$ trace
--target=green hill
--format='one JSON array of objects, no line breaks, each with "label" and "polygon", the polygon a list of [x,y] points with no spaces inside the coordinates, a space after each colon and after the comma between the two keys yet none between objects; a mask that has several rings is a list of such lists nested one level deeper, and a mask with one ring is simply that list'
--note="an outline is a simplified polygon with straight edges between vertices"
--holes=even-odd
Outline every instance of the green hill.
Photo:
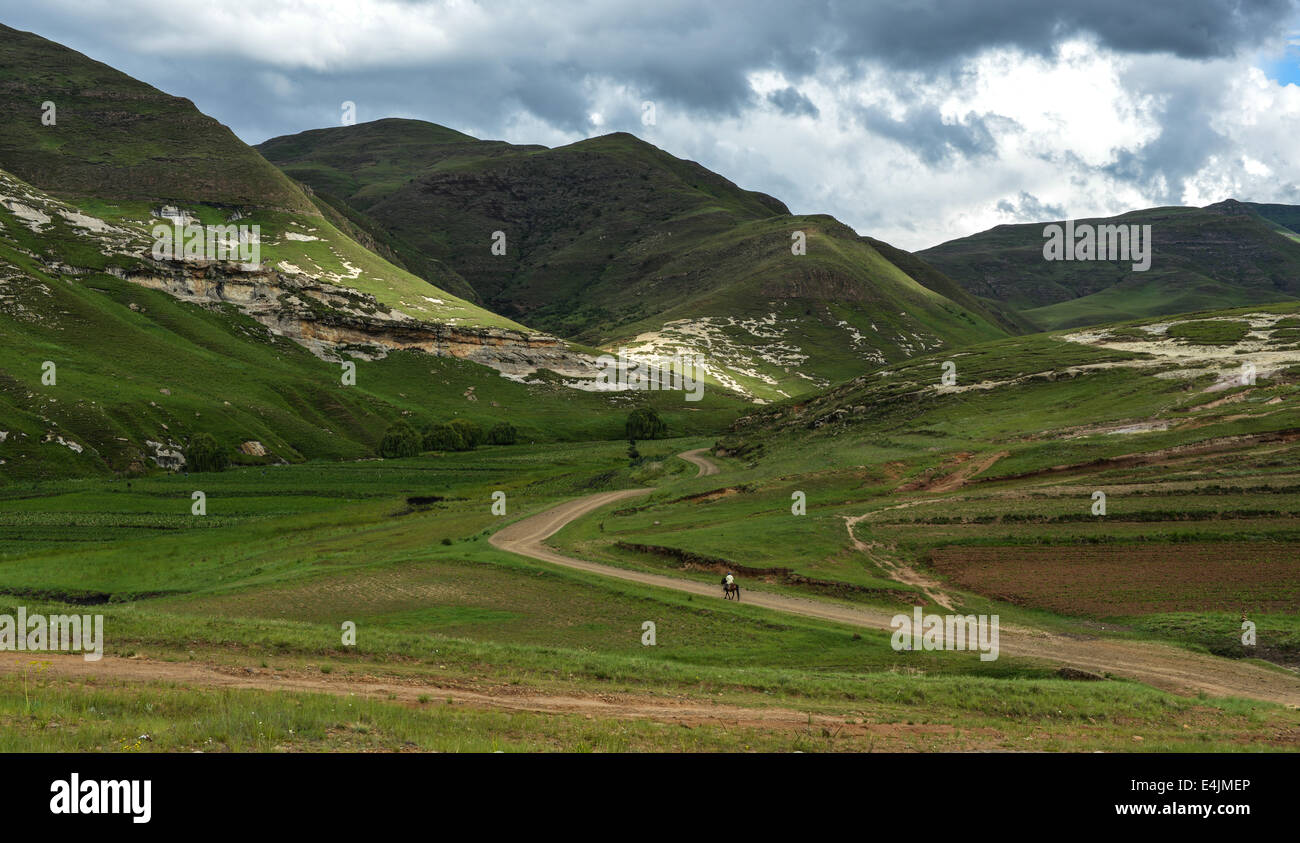
[{"label": "green hill", "polygon": [[[554,149],[477,140],[437,125],[412,120],[388,119],[354,126],[315,130],[268,141],[257,147],[266,157],[323,196],[340,198],[390,232],[398,240],[450,265],[495,311],[526,320],[541,328],[592,342],[613,324],[629,321],[630,302],[590,302],[591,294],[604,282],[624,283],[650,256],[635,265],[618,265],[630,250],[649,248],[662,257],[652,240],[675,236],[672,247],[679,251],[742,222],[789,213],[777,200],[741,189],[692,162],[681,161],[627,134],[615,134]],[[490,248],[496,230],[506,234],[506,254],[497,256]]]},{"label": "green hill", "polygon": [[[233,461],[254,463],[371,456],[389,424],[401,416],[420,423],[467,416],[486,426],[508,420],[529,440],[619,438],[630,406],[656,403],[676,434],[712,430],[734,413],[740,402],[714,388],[687,413],[678,394],[604,394],[572,388],[570,378],[589,357],[434,285],[383,257],[392,247],[367,230],[368,219],[315,198],[194,106],[40,37],[5,29],[0,46],[0,99],[11,118],[0,124],[0,485],[21,480],[174,467],[191,436],[210,432]],[[258,226],[256,263],[201,256],[161,261],[152,255],[154,226],[178,216],[198,225]],[[54,124],[41,123],[40,103],[56,102]],[[355,385],[341,383],[341,362],[357,366]]]},{"label": "green hill", "polygon": [[[682,577],[705,566],[735,571],[766,589],[772,582],[863,602],[882,600],[889,589],[915,588],[926,602],[966,612],[998,613],[1007,625],[1083,621],[1087,638],[1140,636],[1180,642],[1233,658],[1252,657],[1300,667],[1300,579],[1293,561],[1300,535],[1300,301],[1008,338],[918,357],[870,372],[819,393],[754,409],[714,446],[726,480],[713,479],[706,509],[697,496],[664,496],[560,536],[557,545],[585,557]],[[1257,646],[1242,646],[1242,611],[1263,630]],[[804,500],[807,510],[792,517],[791,500]]]},{"label": "green hill", "polygon": [[[988,309],[967,295],[959,304],[922,285],[881,254],[876,245],[828,216],[792,216],[783,203],[767,195],[741,189],[727,179],[622,132],[551,149],[478,140],[433,124],[394,119],[276,138],[257,147],[272,161],[332,203],[345,203],[369,230],[385,231],[400,253],[419,252],[462,276],[487,307],[558,335],[609,348],[626,346],[645,354],[683,352],[707,358],[721,383],[765,399],[797,394],[855,375],[865,367],[938,347],[1005,335]],[[791,253],[797,231],[807,237],[807,254]],[[494,233],[505,234],[505,254],[492,252]]]},{"label": "green hill", "polygon": [[917,255],[867,236],[866,241],[884,257],[919,283],[1012,334],[1031,332],[1037,330],[1034,325],[1011,308],[990,300],[980,299],[966,291],[962,286]]},{"label": "green hill", "polygon": [[1242,203],[1258,215],[1284,228],[1287,236],[1300,235],[1300,206],[1277,204],[1249,203]]},{"label": "green hill", "polygon": [[[458,324],[523,329],[518,325],[474,305],[362,247],[350,234],[365,237],[365,231],[336,211],[325,212],[296,184],[221,124],[198,111],[190,101],[169,95],[101,63],[36,35],[0,27],[0,106],[10,116],[0,130],[0,168],[49,196],[65,200],[88,216],[143,234],[167,207],[205,225],[235,223],[261,226],[262,261],[269,268],[306,275],[360,291],[417,319]],[[41,120],[44,101],[55,105],[53,125]],[[447,273],[451,288],[464,284]]]},{"label": "green hill", "polygon": [[[91,217],[0,170],[0,486],[27,479],[146,471],[175,465],[174,457],[196,433],[211,433],[232,461],[257,464],[371,456],[390,423],[403,416],[418,424],[465,417],[485,427],[509,420],[526,440],[619,439],[628,409],[646,402],[657,406],[675,434],[715,430],[738,410],[740,401],[715,389],[688,408],[677,393],[608,394],[576,390],[552,374],[505,378],[487,364],[527,363],[529,351],[507,327],[429,325],[382,318],[384,311],[372,297],[303,276],[190,266],[170,272],[147,259],[148,239],[137,225]],[[434,355],[400,345],[401,332],[438,331],[461,351]],[[233,290],[246,283],[267,292],[276,282],[285,286],[270,311],[248,306]],[[341,361],[356,365],[355,386],[342,383]],[[366,342],[320,342],[350,329]],[[564,349],[533,349],[541,368]],[[201,282],[191,289],[177,286],[191,276]],[[53,364],[53,383],[45,383],[46,362]]]},{"label": "green hill", "polygon": [[[0,25],[0,111],[7,116],[0,137],[0,165],[15,175],[59,197],[158,202],[201,202],[240,207],[252,206],[317,216],[317,211],[302,191],[216,120],[199,112],[189,100],[172,96],[45,38]],[[53,126],[42,121],[45,102],[53,103]]]},{"label": "green hill", "polygon": [[[711,359],[724,383],[751,394],[771,398],[799,395],[857,375],[880,364],[905,359],[930,350],[989,339],[1005,334],[980,316],[916,282],[846,226],[827,216],[782,216],[739,225],[704,242],[681,256],[666,256],[653,289],[665,298],[664,310],[619,328],[617,343],[645,353],[694,353]],[[807,237],[807,255],[790,255],[791,231],[800,231]]]},{"label": "green hill", "polygon": [[1043,256],[1045,223],[1001,226],[924,250],[917,254],[980,299],[995,301],[1014,309],[1041,329],[1052,329],[1211,309],[1292,300],[1300,296],[1300,240],[1292,226],[1300,224],[1300,207],[1247,204],[1230,200],[1203,208],[1167,207],[1130,212],[1116,217],[1074,221],[1078,225],[1152,225],[1151,268],[1135,272],[1132,261],[1047,261]]}]

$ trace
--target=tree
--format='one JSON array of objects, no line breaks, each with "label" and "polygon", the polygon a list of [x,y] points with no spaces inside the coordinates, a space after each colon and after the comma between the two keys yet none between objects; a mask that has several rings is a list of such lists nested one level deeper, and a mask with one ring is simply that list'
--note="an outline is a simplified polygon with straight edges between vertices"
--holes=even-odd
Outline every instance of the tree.
[{"label": "tree", "polygon": [[220,447],[212,435],[202,431],[192,436],[184,452],[187,467],[191,470],[197,472],[221,471],[229,464],[228,455]]},{"label": "tree", "polygon": [[628,439],[629,445],[628,443],[627,455],[629,459],[629,467],[635,467],[642,462],[642,457],[637,448],[634,440]]},{"label": "tree", "polygon": [[412,425],[405,419],[398,419],[389,428],[381,441],[379,448],[380,455],[386,458],[398,458],[416,456],[421,448],[421,437]]},{"label": "tree", "polygon": [[422,443],[424,450],[455,451],[467,450],[464,440],[459,431],[450,424],[440,423],[427,426],[424,432]]},{"label": "tree", "polygon": [[466,450],[472,450],[484,442],[484,434],[480,425],[468,419],[457,418],[450,423],[460,434],[464,441]]},{"label": "tree", "polygon": [[629,414],[625,427],[625,434],[629,440],[662,438],[667,432],[667,425],[653,408],[639,408]]},{"label": "tree", "polygon": [[508,422],[502,421],[493,426],[488,434],[488,443],[495,445],[511,445],[516,443],[517,439],[517,431],[515,427]]}]

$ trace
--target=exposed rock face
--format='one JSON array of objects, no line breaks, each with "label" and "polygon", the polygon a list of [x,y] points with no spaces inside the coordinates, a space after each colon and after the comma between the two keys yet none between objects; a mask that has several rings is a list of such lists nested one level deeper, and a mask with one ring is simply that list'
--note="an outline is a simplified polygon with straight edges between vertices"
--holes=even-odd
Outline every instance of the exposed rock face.
[{"label": "exposed rock face", "polygon": [[54,442],[68,448],[78,454],[82,453],[84,449],[81,445],[73,441],[65,439],[62,435],[58,435],[51,431],[45,435],[41,441],[44,443]]},{"label": "exposed rock face", "polygon": [[146,440],[146,444],[150,452],[149,457],[161,468],[172,470],[178,470],[184,467],[186,460],[179,444],[174,442],[163,443],[150,440]]},{"label": "exposed rock face", "polygon": [[[384,357],[390,350],[417,349],[438,356],[462,358],[494,368],[505,375],[520,380],[544,368],[556,372],[572,386],[587,386],[599,373],[593,359],[551,336],[514,330],[422,321],[379,302],[371,295],[291,270],[283,271],[264,264],[194,259],[154,260],[149,239],[131,226],[114,226],[80,213],[73,206],[54,200],[0,170],[0,203],[38,235],[47,229],[57,215],[104,255],[125,255],[139,260],[144,268],[125,270],[112,265],[102,270],[131,282],[167,293],[177,299],[204,304],[229,303],[276,334],[295,340],[324,360],[337,360],[345,355],[364,358]],[[92,271],[55,260],[42,260],[47,270],[57,275],[82,276]],[[160,219],[190,221],[194,218],[178,207],[167,206],[153,212]]]},{"label": "exposed rock face", "polygon": [[158,261],[154,271],[123,273],[124,279],[196,303],[231,303],[278,335],[293,339],[323,359],[337,359],[344,354],[366,358],[383,357],[391,350],[417,349],[436,356],[460,358],[487,365],[509,376],[523,377],[545,368],[567,377],[591,379],[599,372],[591,356],[570,350],[563,341],[550,336],[503,329],[424,322],[379,304],[372,296],[351,289],[317,281],[309,277],[236,262],[190,261]]}]

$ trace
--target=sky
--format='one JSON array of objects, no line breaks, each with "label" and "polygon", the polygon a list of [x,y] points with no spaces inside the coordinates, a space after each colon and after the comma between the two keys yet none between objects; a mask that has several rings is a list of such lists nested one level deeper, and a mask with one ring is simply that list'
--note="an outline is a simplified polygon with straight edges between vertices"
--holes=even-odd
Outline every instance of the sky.
[{"label": "sky", "polygon": [[1160,205],[1206,205],[1226,198],[1300,205],[1300,0],[825,0],[817,1],[645,0],[487,2],[403,0],[204,0],[0,0],[0,22],[57,41],[173,94],[187,98],[249,142],[342,123],[345,103],[354,103],[357,122],[397,116],[428,120],[483,138],[556,146],[615,131],[629,131],[677,156],[697,161],[743,187],[773,194],[797,213],[829,213],[864,233],[913,251],[1002,224],[1100,216]]}]

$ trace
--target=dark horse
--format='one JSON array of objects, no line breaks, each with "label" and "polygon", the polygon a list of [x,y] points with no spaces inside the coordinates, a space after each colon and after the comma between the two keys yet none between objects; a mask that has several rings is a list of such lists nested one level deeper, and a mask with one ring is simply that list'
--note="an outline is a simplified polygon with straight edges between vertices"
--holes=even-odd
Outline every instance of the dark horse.
[{"label": "dark horse", "polygon": [[740,588],[738,584],[734,582],[728,584],[724,577],[721,582],[724,593],[724,599],[731,599],[740,600]]}]

